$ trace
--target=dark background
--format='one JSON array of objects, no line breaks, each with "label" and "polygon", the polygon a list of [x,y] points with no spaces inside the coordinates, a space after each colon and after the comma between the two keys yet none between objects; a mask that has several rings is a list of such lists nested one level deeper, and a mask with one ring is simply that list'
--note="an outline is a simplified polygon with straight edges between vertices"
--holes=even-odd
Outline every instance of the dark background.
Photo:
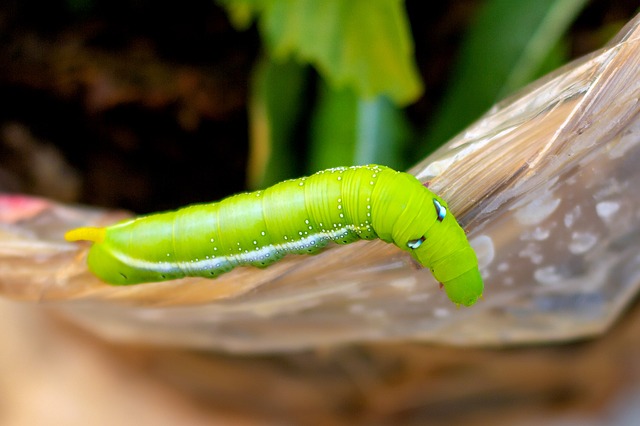
[{"label": "dark background", "polygon": [[[231,26],[223,9],[210,0],[159,3],[151,1],[13,1],[2,1],[0,8],[0,190],[41,195],[65,201],[128,209],[142,213],[171,208],[194,202],[211,201],[245,189],[248,142],[247,93],[250,73],[262,46],[256,26],[240,33]],[[426,89],[423,97],[406,111],[415,127],[425,126],[445,89],[461,39],[480,2],[470,0],[430,4],[427,11],[421,0],[409,0],[406,5],[411,22],[418,63]],[[637,8],[637,1],[602,1],[592,1],[573,25],[569,38],[572,58],[601,47],[603,30],[611,23],[627,22]]]}]

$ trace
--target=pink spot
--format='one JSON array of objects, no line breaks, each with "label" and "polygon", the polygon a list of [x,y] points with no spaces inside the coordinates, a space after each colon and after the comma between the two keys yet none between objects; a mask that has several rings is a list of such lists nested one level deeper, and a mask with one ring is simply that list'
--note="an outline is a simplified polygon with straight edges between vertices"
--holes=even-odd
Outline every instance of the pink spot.
[{"label": "pink spot", "polygon": [[51,204],[46,200],[39,198],[21,195],[7,194],[0,194],[0,222],[8,223],[12,223],[32,217],[49,208]]}]

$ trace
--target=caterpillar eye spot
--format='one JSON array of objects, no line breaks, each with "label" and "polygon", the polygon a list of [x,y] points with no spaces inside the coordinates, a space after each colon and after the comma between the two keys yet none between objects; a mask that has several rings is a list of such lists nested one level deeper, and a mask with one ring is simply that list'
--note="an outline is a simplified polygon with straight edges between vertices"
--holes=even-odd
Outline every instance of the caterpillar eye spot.
[{"label": "caterpillar eye spot", "polygon": [[446,216],[447,211],[446,209],[438,200],[434,198],[433,201],[436,210],[437,218],[438,222],[442,222],[443,220]]},{"label": "caterpillar eye spot", "polygon": [[407,246],[411,249],[414,250],[420,247],[425,240],[425,238],[424,236],[419,239],[411,240],[407,242]]}]

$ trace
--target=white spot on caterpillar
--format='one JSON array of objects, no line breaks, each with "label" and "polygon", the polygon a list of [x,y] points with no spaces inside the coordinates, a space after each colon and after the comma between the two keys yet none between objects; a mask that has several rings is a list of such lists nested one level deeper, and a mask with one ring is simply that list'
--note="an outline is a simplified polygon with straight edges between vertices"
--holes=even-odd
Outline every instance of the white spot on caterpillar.
[{"label": "white spot on caterpillar", "polygon": [[263,236],[267,235],[266,234],[265,231],[262,231],[261,234]]},{"label": "white spot on caterpillar", "polygon": [[257,240],[254,240],[253,243],[255,245],[259,244],[258,243]]},{"label": "white spot on caterpillar", "polygon": [[210,241],[212,244],[214,242],[214,238],[211,238]]}]

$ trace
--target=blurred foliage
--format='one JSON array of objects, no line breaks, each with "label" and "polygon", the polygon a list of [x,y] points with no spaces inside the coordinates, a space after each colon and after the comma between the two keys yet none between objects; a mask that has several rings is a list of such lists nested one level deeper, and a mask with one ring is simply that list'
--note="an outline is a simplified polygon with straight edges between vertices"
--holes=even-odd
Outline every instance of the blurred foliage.
[{"label": "blurred foliage", "polygon": [[[328,0],[321,2],[313,0],[290,1],[282,0],[220,0],[229,10],[233,22],[240,28],[246,28],[255,17],[267,48],[267,59],[272,65],[255,69],[254,82],[265,82],[283,88],[282,92],[270,90],[264,84],[254,83],[260,90],[251,92],[251,120],[260,124],[252,126],[252,148],[249,173],[250,187],[262,187],[284,178],[333,166],[379,162],[398,167],[405,163],[398,160],[408,131],[399,107],[415,101],[422,92],[422,86],[414,60],[413,47],[408,21],[402,2],[398,0]],[[309,108],[309,131],[296,133],[300,123],[290,120],[273,118],[282,110],[292,111],[293,99],[290,89],[295,83],[287,73],[271,73],[270,68],[291,60],[303,66],[311,64],[321,76],[314,91],[318,98],[311,102],[305,97],[295,97],[299,102],[296,115]],[[301,168],[292,153],[296,151],[294,136],[310,140],[308,159]]]},{"label": "blurred foliage", "polygon": [[[240,29],[249,27],[255,20],[266,48],[263,63],[256,68],[251,96],[252,150],[249,175],[251,187],[264,186],[284,178],[332,166],[378,162],[403,169],[435,149],[479,116],[496,101],[567,61],[569,57],[565,33],[588,1],[584,0],[487,0],[478,7],[475,17],[464,39],[452,77],[434,117],[426,130],[409,145],[409,139],[417,133],[408,123],[402,108],[417,100],[422,91],[413,55],[413,43],[403,2],[396,0],[329,0],[321,2],[313,0],[218,0],[226,7],[233,22]],[[308,71],[312,67],[318,75]]]},{"label": "blurred foliage", "polygon": [[304,102],[309,71],[308,67],[299,64],[293,61],[274,61],[270,56],[263,56],[259,61],[254,71],[249,100],[250,130],[250,150],[251,154],[248,167],[248,180],[251,186],[259,186],[261,182],[277,182],[291,177],[291,172],[303,172],[296,169],[297,162],[295,152],[296,130],[303,118],[303,110],[301,106]]},{"label": "blurred foliage", "polygon": [[410,132],[409,125],[402,113],[388,98],[381,96],[370,99],[364,99],[358,96],[351,89],[334,90],[321,80],[316,102],[310,125],[309,172],[348,164],[367,164],[379,162],[392,167],[402,167],[405,163],[399,158],[400,151],[407,142]]},{"label": "blurred foliage", "polygon": [[568,59],[568,50],[563,36],[587,2],[586,0],[537,0],[531,1],[489,0],[479,9],[475,20],[470,27],[461,47],[459,58],[448,88],[426,134],[426,153],[433,151],[478,117],[496,102],[532,81],[565,63]]},{"label": "blurred foliage", "polygon": [[271,55],[280,60],[292,57],[315,66],[323,77],[336,87],[352,87],[359,96],[368,98],[386,94],[397,104],[407,104],[416,100],[423,90],[413,58],[413,46],[407,17],[401,0],[249,0],[220,0],[228,9],[233,22],[240,28],[246,28],[254,17],[258,17],[260,31]]}]

